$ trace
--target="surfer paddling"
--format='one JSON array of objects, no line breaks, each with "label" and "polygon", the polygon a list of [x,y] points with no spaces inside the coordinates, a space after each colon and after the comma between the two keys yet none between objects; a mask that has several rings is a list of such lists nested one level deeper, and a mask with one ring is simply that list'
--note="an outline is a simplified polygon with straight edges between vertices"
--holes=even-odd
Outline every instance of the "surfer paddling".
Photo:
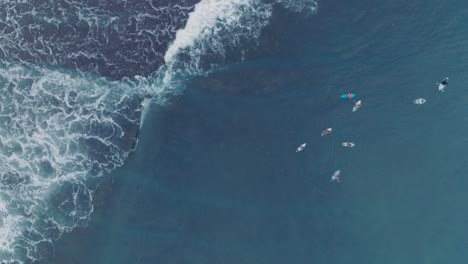
[{"label": "surfer paddling", "polygon": [[342,146],[345,147],[351,148],[355,146],[356,145],[352,142],[344,142],[343,141]]},{"label": "surfer paddling", "polygon": [[447,77],[443,79],[440,83],[436,83],[438,86],[438,90],[442,92],[444,92],[444,90],[448,84],[449,78]]},{"label": "surfer paddling", "polygon": [[328,128],[324,130],[321,134],[321,136],[324,136],[332,133],[332,128]]},{"label": "surfer paddling", "polygon": [[304,150],[306,146],[306,143],[302,143],[304,144],[299,145],[296,150],[296,152],[300,152]]},{"label": "surfer paddling", "polygon": [[361,100],[360,100],[356,102],[353,108],[353,112],[354,112],[359,109],[362,105],[362,104]]},{"label": "surfer paddling", "polygon": [[336,181],[338,184],[340,181],[340,172],[341,174],[340,170],[336,170],[331,177],[331,181],[334,182]]},{"label": "surfer paddling", "polygon": [[340,98],[345,99],[351,99],[355,97],[357,95],[353,93],[345,93],[347,94],[342,94],[340,97]]},{"label": "surfer paddling", "polygon": [[423,98],[418,98],[414,100],[413,103],[417,105],[421,105],[425,103],[427,101]]}]

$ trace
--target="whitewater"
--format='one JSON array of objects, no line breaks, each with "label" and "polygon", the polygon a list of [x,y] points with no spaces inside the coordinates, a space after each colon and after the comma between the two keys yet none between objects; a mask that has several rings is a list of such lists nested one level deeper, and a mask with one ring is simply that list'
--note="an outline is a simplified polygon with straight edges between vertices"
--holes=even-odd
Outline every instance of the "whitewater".
[{"label": "whitewater", "polygon": [[0,12],[0,258],[3,263],[35,263],[53,253],[53,244],[65,232],[69,232],[77,227],[85,227],[93,213],[93,197],[102,177],[123,164],[137,144],[139,129],[144,119],[145,109],[152,103],[164,104],[173,96],[182,92],[186,81],[195,76],[206,75],[228,63],[232,53],[240,53],[249,49],[249,44],[256,41],[277,7],[307,14],[317,11],[317,2],[310,0],[293,1],[225,0],[180,1],[176,3],[169,1],[157,4],[153,1],[102,1],[95,3],[39,1],[26,1],[6,2]]}]

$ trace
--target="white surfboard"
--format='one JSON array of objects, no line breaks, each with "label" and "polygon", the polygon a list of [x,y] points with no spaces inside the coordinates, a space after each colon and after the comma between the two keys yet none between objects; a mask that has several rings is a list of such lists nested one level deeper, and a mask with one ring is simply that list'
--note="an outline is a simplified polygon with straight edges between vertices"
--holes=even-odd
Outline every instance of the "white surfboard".
[{"label": "white surfboard", "polygon": [[331,181],[333,182],[335,181],[339,183],[340,181],[340,174],[341,174],[340,170],[336,170],[331,177]]},{"label": "white surfboard", "polygon": [[296,152],[299,152],[304,150],[306,146],[306,143],[302,143],[304,144],[299,145],[296,150]]},{"label": "white surfboard", "polygon": [[445,85],[441,83],[439,83],[438,90],[441,91],[445,89],[446,85]]},{"label": "white surfboard", "polygon": [[360,108],[362,104],[361,100],[360,100],[356,102],[353,108],[353,112],[354,112]]},{"label": "white surfboard", "polygon": [[343,142],[342,145],[343,147],[347,147],[351,148],[355,146],[355,144],[351,142]]},{"label": "white surfboard", "polygon": [[449,79],[447,76],[446,78],[444,78],[440,83],[436,83],[438,84],[438,90],[443,92],[446,87],[448,83]]},{"label": "white surfboard", "polygon": [[414,100],[413,103],[418,105],[422,105],[422,104],[426,103],[426,99],[422,98],[418,98]]},{"label": "white surfboard", "polygon": [[321,136],[324,136],[332,133],[333,129],[332,128],[328,128],[324,130],[321,134]]}]

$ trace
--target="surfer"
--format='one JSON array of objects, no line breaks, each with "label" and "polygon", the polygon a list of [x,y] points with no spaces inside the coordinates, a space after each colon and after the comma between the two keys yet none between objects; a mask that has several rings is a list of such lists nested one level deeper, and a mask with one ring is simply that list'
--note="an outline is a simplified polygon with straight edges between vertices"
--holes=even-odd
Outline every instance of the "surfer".
[{"label": "surfer", "polygon": [[297,147],[296,152],[299,152],[304,150],[306,146],[306,143],[305,143],[301,144],[301,145]]},{"label": "surfer", "polygon": [[351,148],[355,146],[355,144],[351,142],[344,142],[343,141],[342,146],[345,147]]},{"label": "surfer", "polygon": [[324,136],[330,134],[332,132],[332,128],[328,128],[324,130],[321,134],[321,136]]},{"label": "surfer", "polygon": [[442,92],[444,92],[444,90],[448,84],[449,78],[448,77],[444,78],[440,83],[437,83],[438,87],[438,90]]},{"label": "surfer", "polygon": [[340,170],[336,170],[331,177],[331,181],[333,182],[335,181],[339,183],[340,181],[339,176],[340,178],[340,172],[341,174]]},{"label": "surfer", "polygon": [[361,100],[360,100],[356,102],[353,108],[353,112],[354,112],[360,108],[362,104]]},{"label": "surfer", "polygon": [[342,94],[340,97],[340,98],[345,99],[351,99],[355,97],[357,95],[353,93],[345,93],[347,94]]},{"label": "surfer", "polygon": [[413,103],[419,105],[421,105],[425,103],[427,101],[423,98],[418,98],[414,100]]}]

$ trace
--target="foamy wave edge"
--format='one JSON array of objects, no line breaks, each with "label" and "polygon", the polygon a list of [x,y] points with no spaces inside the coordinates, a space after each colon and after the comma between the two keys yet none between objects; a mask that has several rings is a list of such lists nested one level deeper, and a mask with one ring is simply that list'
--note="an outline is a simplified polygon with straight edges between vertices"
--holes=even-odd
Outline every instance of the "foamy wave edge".
[{"label": "foamy wave edge", "polygon": [[268,24],[275,5],[279,5],[292,11],[306,14],[312,14],[316,12],[318,7],[317,0],[275,0],[267,3],[260,0],[203,0],[195,6],[194,11],[190,14],[185,27],[176,33],[176,37],[164,55],[165,65],[149,78],[151,87],[162,94],[173,93],[177,94],[183,91],[186,79],[196,76],[203,76],[217,69],[225,63],[227,49],[235,49],[237,53],[243,53],[248,49],[241,44],[256,42],[263,28]]}]

